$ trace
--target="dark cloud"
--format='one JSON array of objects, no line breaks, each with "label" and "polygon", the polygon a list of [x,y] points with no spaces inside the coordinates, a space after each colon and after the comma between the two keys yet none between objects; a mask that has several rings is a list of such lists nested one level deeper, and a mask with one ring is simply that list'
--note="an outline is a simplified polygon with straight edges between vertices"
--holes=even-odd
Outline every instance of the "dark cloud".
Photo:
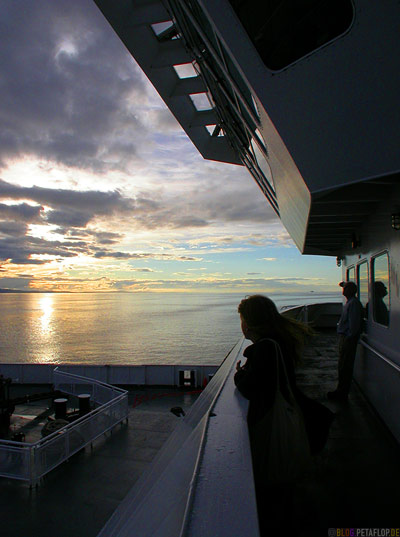
[{"label": "dark cloud", "polygon": [[100,250],[95,253],[93,257],[102,259],[106,258],[121,259],[157,259],[166,260],[189,261],[200,261],[201,258],[186,256],[178,256],[171,254],[147,253],[120,252],[106,250]]},{"label": "dark cloud", "polygon": [[46,219],[49,224],[53,224],[58,225],[74,227],[84,227],[88,224],[91,219],[93,215],[89,213],[78,212],[71,209],[64,211],[51,211],[46,215]]},{"label": "dark cloud", "polygon": [[87,229],[84,230],[59,228],[57,231],[62,234],[71,239],[78,239],[86,237],[92,237],[95,239],[96,243],[104,246],[118,243],[122,239],[124,235],[119,233],[111,232],[99,231]]},{"label": "dark cloud", "polygon": [[8,159],[28,154],[73,166],[101,171],[122,166],[137,150],[136,146],[146,137],[146,130],[132,112],[130,102],[145,92],[144,77],[92,0],[5,0],[2,4],[0,61],[2,68],[0,89],[1,113],[0,144],[0,162],[6,163]]},{"label": "dark cloud", "polygon": [[2,277],[0,280],[0,289],[14,290],[29,290],[29,286],[31,279],[30,277],[25,278],[23,277]]},{"label": "dark cloud", "polygon": [[11,236],[0,240],[0,261],[4,261],[8,260],[12,263],[17,264],[44,264],[49,261],[44,260],[40,260],[30,257],[34,255],[42,255],[53,256],[58,258],[75,257],[79,253],[88,251],[86,243],[72,243],[56,241],[50,241],[25,235],[23,236]]},{"label": "dark cloud", "polygon": [[27,231],[27,224],[20,222],[0,221],[0,235],[12,237],[20,237],[25,235]]},{"label": "dark cloud", "polygon": [[[12,206],[0,204],[0,216],[11,219],[23,219],[31,222],[63,226],[62,231],[67,234],[70,228],[85,228],[96,216],[108,216],[116,214],[129,213],[135,208],[134,202],[124,197],[117,191],[104,192],[96,191],[79,191],[64,189],[52,189],[35,186],[31,187],[23,187],[9,183],[0,179],[0,198],[16,200],[28,199],[41,205],[33,207],[25,203]],[[42,204],[51,208],[45,214],[42,209]],[[107,239],[118,237],[114,234],[110,234]],[[106,235],[102,235],[104,241]]]},{"label": "dark cloud", "polygon": [[202,218],[201,218],[194,216],[183,216],[185,217],[181,217],[175,218],[174,225],[174,227],[178,228],[197,227],[204,227],[209,225],[209,222],[208,222]]},{"label": "dark cloud", "polygon": [[[80,254],[91,255],[96,245],[110,245],[118,241],[122,236],[117,233],[81,229],[97,216],[108,216],[123,212],[130,212],[131,206],[130,201],[123,197],[119,192],[77,191],[62,189],[53,189],[38,187],[22,187],[8,183],[0,179],[0,198],[16,201],[26,199],[41,204],[32,206],[24,202],[13,206],[0,203],[0,217],[7,220],[0,220],[0,261],[10,260],[13,264],[43,264],[49,261],[34,259],[38,255],[53,256],[57,258],[74,257]],[[30,235],[28,223],[51,224],[60,226],[57,231],[64,234],[66,241],[54,241],[38,238]],[[51,208],[44,213],[42,205]]]},{"label": "dark cloud", "polygon": [[24,187],[12,184],[0,179],[0,197],[12,199],[16,200],[27,199],[62,210],[66,208],[77,211],[91,212],[98,215],[106,215],[111,213],[115,210],[121,211],[131,209],[130,201],[123,197],[120,192],[116,191],[103,192],[93,190],[87,191],[83,191],[64,189],[57,189],[45,188],[37,186],[29,187]]},{"label": "dark cloud", "polygon": [[[8,220],[22,220],[28,222],[40,222],[41,211],[43,210],[43,207],[39,205],[32,206],[26,203],[24,203],[13,205],[7,205],[0,202],[0,218]],[[0,189],[1,187],[1,180],[0,178]]]}]

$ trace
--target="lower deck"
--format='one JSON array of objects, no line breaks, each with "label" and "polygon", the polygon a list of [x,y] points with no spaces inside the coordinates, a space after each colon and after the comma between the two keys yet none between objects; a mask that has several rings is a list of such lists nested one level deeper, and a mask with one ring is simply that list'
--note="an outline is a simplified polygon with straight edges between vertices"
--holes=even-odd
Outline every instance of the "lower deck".
[{"label": "lower deck", "polygon": [[[55,537],[95,537],[138,479],[151,465],[152,461],[181,420],[170,412],[171,407],[180,406],[186,411],[200,394],[167,387],[131,390],[129,422],[116,427],[113,432],[95,442],[91,450],[89,446],[46,476],[38,488],[31,489],[24,483],[0,478],[0,514],[3,524],[1,535],[5,537]],[[294,497],[294,526],[299,537],[327,536],[329,528],[395,528],[400,526],[400,517],[398,513],[400,472],[400,448],[363,396],[357,386],[353,385],[348,403],[334,403],[326,399],[326,393],[335,387],[337,354],[335,333],[326,329],[317,335],[312,344],[305,349],[303,363],[298,371],[298,385],[309,395],[329,406],[336,414],[327,445],[322,453],[316,457],[316,463],[312,472],[296,485]],[[211,523],[209,537],[215,535]]]},{"label": "lower deck", "polygon": [[[0,477],[0,514],[3,524],[0,534],[4,537],[95,537],[137,480],[150,465],[153,459],[181,419],[170,412],[170,408],[179,406],[187,410],[200,394],[167,387],[147,389],[131,389],[129,393],[129,419],[94,442],[92,448],[87,447],[44,477],[39,486],[31,489],[26,483]],[[27,440],[34,441],[38,439],[38,431],[46,420],[47,410],[43,407],[43,412],[39,414],[40,402],[18,409],[25,412],[24,416],[37,414],[39,418],[30,422],[26,436]],[[22,411],[17,417],[17,422],[21,422]],[[38,391],[44,391],[42,386]]]}]

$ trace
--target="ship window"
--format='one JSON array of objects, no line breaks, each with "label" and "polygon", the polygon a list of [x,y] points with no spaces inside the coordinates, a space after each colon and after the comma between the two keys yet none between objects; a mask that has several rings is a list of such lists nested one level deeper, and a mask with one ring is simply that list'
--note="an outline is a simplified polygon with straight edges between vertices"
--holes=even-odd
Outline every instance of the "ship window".
[{"label": "ship window", "polygon": [[199,93],[197,94],[190,94],[190,97],[197,111],[201,111],[213,109],[206,93]]},{"label": "ship window", "polygon": [[179,38],[179,35],[173,22],[173,21],[169,20],[169,21],[151,24],[152,30],[159,41],[167,41]]},{"label": "ship window", "polygon": [[358,297],[364,308],[366,308],[368,301],[368,265],[366,261],[358,265],[357,269],[358,291]]},{"label": "ship window", "polygon": [[181,64],[173,66],[177,74],[180,79],[192,78],[197,76],[197,73],[192,63],[184,63],[186,64]]},{"label": "ship window", "polygon": [[261,2],[257,0],[229,0],[232,6],[261,57],[267,67],[273,70],[282,69],[331,41],[348,30],[353,20],[354,12],[351,0],[272,0]]},{"label": "ship window", "polygon": [[224,133],[220,125],[212,124],[214,125],[206,125],[206,128],[208,132],[211,136],[216,137],[224,136]]},{"label": "ship window", "polygon": [[346,281],[351,281],[355,282],[356,281],[355,274],[355,267],[349,267],[351,268],[347,269],[346,277]]},{"label": "ship window", "polygon": [[376,257],[372,261],[372,265],[373,285],[372,289],[373,301],[373,318],[376,323],[386,326],[389,326],[390,309],[389,265],[388,253],[384,253]]}]

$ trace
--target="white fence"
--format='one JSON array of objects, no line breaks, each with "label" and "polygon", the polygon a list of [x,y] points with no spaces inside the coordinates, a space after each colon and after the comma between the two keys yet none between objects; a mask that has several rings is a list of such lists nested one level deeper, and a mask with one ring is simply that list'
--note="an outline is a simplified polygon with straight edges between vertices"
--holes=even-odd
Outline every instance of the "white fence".
[{"label": "white fence", "polygon": [[122,421],[128,417],[128,393],[124,390],[87,378],[59,371],[58,367],[54,372],[54,379],[55,389],[71,395],[78,395],[84,393],[90,393],[92,402],[98,406],[92,411],[68,425],[35,443],[26,443],[3,440],[0,441],[0,476],[27,481],[31,486],[37,484],[42,477],[77,452]]}]

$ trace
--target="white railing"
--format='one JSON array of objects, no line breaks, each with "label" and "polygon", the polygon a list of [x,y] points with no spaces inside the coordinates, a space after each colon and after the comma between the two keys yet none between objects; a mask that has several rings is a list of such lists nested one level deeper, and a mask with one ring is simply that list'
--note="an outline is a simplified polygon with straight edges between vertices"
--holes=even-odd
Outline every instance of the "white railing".
[{"label": "white railing", "polygon": [[124,390],[87,378],[59,371],[57,367],[54,372],[55,388],[69,395],[78,395],[84,393],[89,393],[93,402],[98,406],[89,413],[48,436],[34,443],[26,443],[0,440],[0,476],[27,481],[31,486],[37,484],[41,478],[53,469],[105,433],[128,417],[128,393]]}]

